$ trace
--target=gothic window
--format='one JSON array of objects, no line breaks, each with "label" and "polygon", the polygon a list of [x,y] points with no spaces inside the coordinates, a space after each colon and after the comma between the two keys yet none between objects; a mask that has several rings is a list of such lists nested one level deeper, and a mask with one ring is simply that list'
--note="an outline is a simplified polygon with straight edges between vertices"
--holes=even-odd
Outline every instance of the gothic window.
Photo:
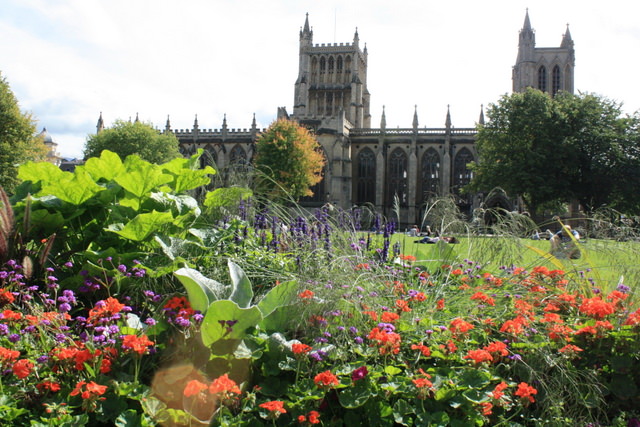
[{"label": "gothic window", "polygon": [[334,57],[329,57],[328,64],[328,73],[333,75],[334,69],[335,62]]},{"label": "gothic window", "polygon": [[455,155],[454,166],[454,175],[453,179],[454,189],[454,193],[459,195],[463,187],[467,185],[471,181],[472,173],[468,166],[469,163],[473,161],[473,156],[467,148],[463,148]]},{"label": "gothic window", "polygon": [[317,83],[318,75],[318,61],[317,57],[313,57],[311,61],[311,83],[313,84]]},{"label": "gothic window", "polygon": [[336,63],[336,67],[337,69],[336,71],[338,75],[341,75],[343,70],[343,60],[342,56],[338,56]]},{"label": "gothic window", "polygon": [[560,69],[558,65],[557,65],[553,67],[552,76],[552,96],[555,96],[557,93],[561,88],[560,84],[561,82],[561,74]]},{"label": "gothic window", "polygon": [[359,204],[370,203],[375,204],[376,178],[376,162],[375,155],[371,149],[365,148],[358,153],[356,165],[356,203]]},{"label": "gothic window", "polygon": [[440,169],[440,158],[435,149],[430,148],[422,155],[421,167],[422,201],[426,201],[431,197],[437,196],[439,192],[440,181],[439,177]]},{"label": "gothic window", "polygon": [[352,61],[351,56],[346,56],[345,61],[345,73],[344,78],[345,83],[349,83],[350,82],[351,74],[351,65]]},{"label": "gothic window", "polygon": [[332,116],[333,114],[333,93],[329,92],[326,95],[325,99],[326,103],[325,110],[326,116]]},{"label": "gothic window", "polygon": [[538,89],[543,92],[547,92],[547,71],[545,67],[541,65],[538,71]]},{"label": "gothic window", "polygon": [[217,160],[217,156],[214,147],[208,144],[204,149],[204,150],[200,158],[200,162],[202,167],[209,166],[216,168]]},{"label": "gothic window", "polygon": [[387,199],[389,203],[394,203],[396,195],[401,206],[406,206],[408,203],[408,185],[407,166],[408,162],[406,153],[400,148],[396,148],[391,154],[389,158],[388,176]]},{"label": "gothic window", "polygon": [[230,151],[229,160],[229,165],[243,165],[247,164],[247,158],[245,150],[239,145],[237,145]]},{"label": "gothic window", "polygon": [[321,57],[320,60],[320,83],[324,82],[324,75],[326,72],[326,59],[323,57]]}]

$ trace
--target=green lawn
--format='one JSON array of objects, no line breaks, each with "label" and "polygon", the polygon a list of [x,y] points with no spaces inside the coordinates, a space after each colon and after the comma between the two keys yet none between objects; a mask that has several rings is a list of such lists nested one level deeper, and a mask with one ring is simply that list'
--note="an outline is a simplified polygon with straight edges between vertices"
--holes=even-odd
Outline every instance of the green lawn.
[{"label": "green lawn", "polygon": [[626,285],[632,287],[640,278],[640,242],[619,242],[608,240],[585,239],[579,243],[583,256],[578,260],[560,259],[548,255],[550,244],[547,240],[536,240],[505,237],[487,236],[459,237],[460,244],[419,244],[414,242],[419,239],[397,232],[392,239],[392,245],[399,241],[402,254],[415,256],[418,263],[428,267],[444,263],[453,264],[462,262],[466,259],[486,264],[489,271],[499,272],[501,266],[514,266],[529,268],[540,265],[553,269],[562,269],[568,272],[573,272],[578,278],[584,271],[584,277],[593,279],[596,285],[604,290],[610,290],[616,287],[622,276]]}]

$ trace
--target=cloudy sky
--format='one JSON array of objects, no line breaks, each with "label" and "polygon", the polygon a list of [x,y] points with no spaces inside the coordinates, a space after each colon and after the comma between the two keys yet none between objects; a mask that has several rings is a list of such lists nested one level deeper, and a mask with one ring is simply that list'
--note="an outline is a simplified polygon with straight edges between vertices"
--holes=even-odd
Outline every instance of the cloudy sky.
[{"label": "cloudy sky", "polygon": [[308,12],[315,43],[351,42],[356,28],[369,53],[368,79],[373,127],[378,126],[384,104],[388,127],[410,127],[416,104],[421,127],[443,127],[448,104],[454,127],[473,127],[478,118],[481,104],[495,103],[501,95],[511,91],[511,70],[516,60],[518,36],[528,7],[538,47],[558,47],[568,23],[576,48],[575,89],[595,93],[623,103],[625,112],[632,113],[640,108],[638,70],[640,63],[640,2],[587,0],[456,0],[448,1],[422,0],[61,0],[0,0],[0,72],[7,79],[23,110],[32,113],[40,130],[46,126],[64,156],[81,157],[85,138],[94,131],[100,112],[108,126],[118,119],[138,118],[162,129],[169,115],[173,129],[191,128],[197,113],[200,128],[220,128],[225,113],[230,128],[249,128],[254,112],[259,127],[267,127],[275,118],[279,105],[291,112],[298,67],[299,31]]}]

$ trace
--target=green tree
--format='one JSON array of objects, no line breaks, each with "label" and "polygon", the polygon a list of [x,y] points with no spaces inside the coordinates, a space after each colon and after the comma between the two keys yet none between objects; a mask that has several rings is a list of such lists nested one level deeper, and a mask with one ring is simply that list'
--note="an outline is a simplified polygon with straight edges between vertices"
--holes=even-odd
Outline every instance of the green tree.
[{"label": "green tree", "polygon": [[99,157],[103,150],[107,149],[119,155],[123,161],[127,156],[134,154],[151,163],[162,164],[180,156],[178,140],[173,133],[161,133],[150,124],[137,121],[132,123],[128,121],[117,120],[113,126],[88,137],[84,150],[84,158]]},{"label": "green tree", "polygon": [[521,196],[532,213],[537,213],[541,206],[577,199],[587,211],[603,206],[636,210],[635,206],[640,206],[634,189],[640,182],[640,157],[638,153],[638,117],[622,117],[620,105],[598,95],[560,93],[554,98],[533,88],[524,92],[503,96],[497,104],[490,106],[487,112],[489,119],[479,130],[477,140],[479,163],[472,166],[476,174],[469,188],[475,191],[487,191],[500,186],[509,194]]},{"label": "green tree", "polygon": [[305,128],[292,121],[286,120],[277,120],[259,137],[256,146],[256,157],[254,163],[255,168],[263,173],[265,178],[260,181],[260,189],[273,196],[280,196],[287,194],[296,199],[305,196],[313,195],[311,187],[322,180],[322,172],[325,162],[320,145],[312,134]]},{"label": "green tree", "polygon": [[36,133],[35,123],[30,114],[21,112],[18,103],[5,78],[0,73],[0,185],[8,192],[12,192],[18,182],[17,174],[19,165],[31,161],[43,160],[48,150]]},{"label": "green tree", "polygon": [[536,90],[530,89],[524,92],[503,96],[497,104],[491,104],[487,110],[488,122],[478,130],[477,147],[479,155],[479,162],[473,166],[475,176],[469,187],[475,191],[489,191],[496,187],[501,187],[510,195],[521,195],[530,211],[536,212],[542,204],[565,199],[569,194],[569,186],[564,177],[563,170],[569,162],[570,154],[561,143],[563,136],[560,132],[562,117],[556,105],[548,95]]}]

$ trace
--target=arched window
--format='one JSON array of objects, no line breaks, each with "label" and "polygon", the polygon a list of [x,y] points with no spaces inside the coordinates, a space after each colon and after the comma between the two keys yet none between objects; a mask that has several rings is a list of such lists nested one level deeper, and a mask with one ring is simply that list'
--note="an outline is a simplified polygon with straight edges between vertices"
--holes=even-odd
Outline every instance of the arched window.
[{"label": "arched window", "polygon": [[247,156],[245,151],[240,145],[236,145],[230,152],[229,159],[229,165],[243,165],[247,164]]},{"label": "arched window", "polygon": [[422,156],[421,165],[421,196],[422,202],[426,201],[431,197],[439,195],[440,179],[439,175],[440,171],[440,158],[436,150],[430,147]]},{"label": "arched window", "polygon": [[553,67],[552,76],[552,96],[555,96],[557,93],[561,88],[561,73],[560,69],[558,65],[557,65]]},{"label": "arched window", "polygon": [[393,203],[396,195],[401,206],[406,206],[408,203],[408,194],[407,157],[406,153],[400,148],[396,148],[389,157],[388,178],[387,197],[388,203]]},{"label": "arched window", "polygon": [[345,61],[345,70],[344,81],[345,83],[349,83],[351,78],[351,67],[352,61],[351,56],[346,56]]},{"label": "arched window", "polygon": [[320,77],[319,81],[320,83],[324,82],[324,75],[326,72],[326,61],[325,57],[321,57],[320,60]]},{"label": "arched window", "polygon": [[317,83],[318,79],[318,61],[317,57],[313,57],[311,60],[311,83]]},{"label": "arched window", "polygon": [[217,155],[213,146],[207,145],[204,150],[200,158],[200,162],[202,167],[209,166],[216,168],[217,162]]},{"label": "arched window", "polygon": [[468,164],[474,160],[472,155],[470,151],[466,148],[462,148],[455,156],[454,165],[454,178],[453,176],[454,192],[456,194],[460,194],[462,188],[470,182],[472,177],[472,173],[468,166]]},{"label": "arched window", "polygon": [[338,56],[336,63],[337,73],[340,76],[342,74],[343,70],[343,60],[342,56]]},{"label": "arched window", "polygon": [[356,203],[359,204],[370,203],[375,204],[376,178],[376,162],[375,155],[372,150],[368,148],[365,148],[357,154],[356,169]]},{"label": "arched window", "polygon": [[544,66],[540,66],[538,70],[538,89],[541,91],[546,92],[547,90],[547,71],[545,67]]}]

